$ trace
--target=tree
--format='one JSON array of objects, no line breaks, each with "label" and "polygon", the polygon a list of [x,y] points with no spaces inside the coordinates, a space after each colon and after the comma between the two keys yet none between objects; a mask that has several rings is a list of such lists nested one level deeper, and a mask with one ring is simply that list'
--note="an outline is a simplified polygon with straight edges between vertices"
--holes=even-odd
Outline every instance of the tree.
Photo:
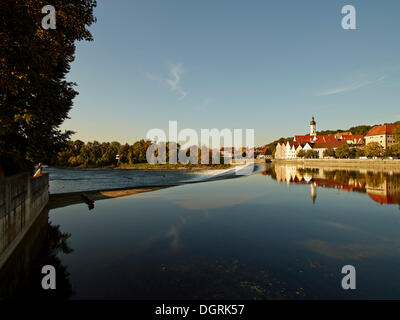
[{"label": "tree", "polygon": [[102,155],[101,162],[102,165],[111,165],[116,164],[116,156],[118,153],[119,148],[120,150],[120,145],[119,143],[114,141],[110,143],[108,148],[104,154]]},{"label": "tree", "polygon": [[129,144],[126,143],[125,145],[121,145],[118,151],[119,158],[119,162],[122,163],[129,163],[129,152],[130,148]]},{"label": "tree", "polygon": [[336,157],[339,158],[348,158],[350,155],[350,150],[348,145],[346,144],[348,143],[344,143],[344,144],[338,147],[335,151]]},{"label": "tree", "polygon": [[315,157],[315,154],[313,150],[307,150],[305,153],[305,158],[310,159]]},{"label": "tree", "polygon": [[365,152],[364,149],[360,148],[356,148],[356,157],[363,157],[365,156]]},{"label": "tree", "polygon": [[392,157],[394,156],[393,149],[390,147],[388,147],[384,152],[384,157]]},{"label": "tree", "polygon": [[151,145],[151,141],[146,141],[142,139],[143,140],[137,141],[132,145],[129,157],[130,164],[140,163],[144,163],[147,162],[146,155],[147,148]]},{"label": "tree", "polygon": [[2,0],[0,9],[0,163],[7,175],[33,168],[33,163],[39,161],[50,161],[65,144],[72,131],[61,132],[59,128],[66,118],[73,104],[73,100],[77,93],[74,89],[74,83],[66,81],[66,75],[70,69],[70,63],[74,60],[75,48],[75,41],[84,40],[91,41],[92,37],[87,27],[94,23],[93,9],[96,5],[96,0],[57,0],[56,5],[56,29],[44,30],[41,25],[44,16],[41,11],[45,3],[41,0],[24,1],[20,0]]},{"label": "tree", "polygon": [[306,152],[302,149],[297,153],[297,157],[302,158],[304,158],[306,154]]},{"label": "tree", "polygon": [[356,158],[357,149],[354,147],[353,147],[349,149],[350,153],[349,152],[349,157],[353,159]]},{"label": "tree", "polygon": [[398,157],[400,157],[400,142],[392,146],[392,148],[393,156]]},{"label": "tree", "polygon": [[324,150],[323,155],[325,157],[335,157],[336,153],[335,155],[335,150],[332,148],[326,148],[328,149]]},{"label": "tree", "polygon": [[373,129],[373,126],[365,125],[362,125],[358,126],[352,127],[348,130],[354,135],[361,135],[365,136],[372,127]]},{"label": "tree", "polygon": [[384,148],[377,142],[372,142],[368,144],[367,144],[365,148],[365,155],[368,157],[379,157],[383,156],[384,152]]}]

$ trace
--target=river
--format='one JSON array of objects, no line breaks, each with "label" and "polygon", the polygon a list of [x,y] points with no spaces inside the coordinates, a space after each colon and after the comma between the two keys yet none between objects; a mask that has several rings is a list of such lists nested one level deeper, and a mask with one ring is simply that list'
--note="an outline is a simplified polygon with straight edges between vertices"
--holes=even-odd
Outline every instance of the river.
[{"label": "river", "polygon": [[[305,168],[272,164],[260,167],[251,175],[237,178],[186,184],[120,198],[96,201],[92,211],[83,203],[46,211],[39,228],[48,240],[35,240],[40,251],[27,268],[26,279],[17,286],[19,295],[43,294],[39,289],[40,265],[53,264],[57,269],[58,297],[72,299],[361,299],[400,299],[400,276],[396,273],[400,266],[400,175],[392,172],[348,171],[331,168]],[[151,181],[157,184],[174,183],[213,176],[213,172],[148,172],[133,170],[73,170],[48,168],[51,177],[50,186],[51,193],[148,185]],[[344,265],[353,265],[356,271],[356,290],[343,290],[341,283],[344,276],[341,272]]]}]

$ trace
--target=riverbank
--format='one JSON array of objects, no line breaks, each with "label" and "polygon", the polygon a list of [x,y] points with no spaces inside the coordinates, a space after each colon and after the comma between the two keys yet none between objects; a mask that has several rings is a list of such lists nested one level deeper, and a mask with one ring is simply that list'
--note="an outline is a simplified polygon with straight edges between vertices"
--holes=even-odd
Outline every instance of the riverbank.
[{"label": "riverbank", "polygon": [[379,170],[389,170],[395,172],[400,172],[400,159],[395,159],[391,160],[387,159],[274,159],[273,162],[274,163],[285,165],[294,165],[308,167],[325,167],[341,169],[356,169]]},{"label": "riverbank", "polygon": [[180,164],[158,164],[140,163],[138,164],[130,165],[126,164],[117,166],[105,166],[85,165],[74,167],[53,166],[54,168],[63,169],[107,169],[124,170],[128,169],[129,170],[214,170],[227,169],[242,164],[224,164],[206,165],[200,164],[194,165],[190,164],[186,165]]}]

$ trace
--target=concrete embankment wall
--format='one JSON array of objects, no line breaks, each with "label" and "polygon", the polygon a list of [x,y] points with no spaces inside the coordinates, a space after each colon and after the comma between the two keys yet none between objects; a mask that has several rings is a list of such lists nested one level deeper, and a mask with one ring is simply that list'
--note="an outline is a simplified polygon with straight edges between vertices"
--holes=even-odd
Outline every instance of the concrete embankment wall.
[{"label": "concrete embankment wall", "polygon": [[49,197],[49,177],[46,173],[37,178],[32,178],[27,172],[0,180],[0,270],[4,264],[23,238],[26,233],[37,217],[47,204]]},{"label": "concrete embankment wall", "polygon": [[367,169],[372,171],[387,170],[400,173],[400,159],[395,159],[391,160],[387,159],[325,159],[292,159],[290,160],[276,159],[272,161],[277,164],[288,165],[294,165],[308,167],[327,167],[341,169]]}]

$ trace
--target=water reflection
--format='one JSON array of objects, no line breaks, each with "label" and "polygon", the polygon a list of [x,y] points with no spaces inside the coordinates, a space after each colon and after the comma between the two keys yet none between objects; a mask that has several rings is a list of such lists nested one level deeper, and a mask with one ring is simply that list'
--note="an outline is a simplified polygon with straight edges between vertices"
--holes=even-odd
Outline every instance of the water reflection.
[{"label": "water reflection", "polygon": [[[400,218],[397,207],[373,203],[374,196],[382,196],[389,201],[379,203],[398,203],[398,174],[389,172],[279,166],[273,164],[267,166],[263,172],[267,177],[257,173],[247,177],[184,185],[116,198],[99,195],[96,199],[110,199],[106,201],[96,201],[96,215],[83,203],[80,192],[52,203],[50,214],[45,213],[34,231],[19,251],[0,282],[0,287],[9,282],[7,294],[2,291],[0,297],[44,296],[78,299],[266,299],[331,298],[350,299],[361,298],[376,299],[400,297],[400,278],[396,271],[400,265]],[[41,277],[40,268],[46,264],[53,264],[57,270],[57,292],[47,292],[40,290]],[[342,267],[349,264],[357,268],[357,291],[343,290],[340,284],[342,279]],[[296,187],[286,188],[286,184],[301,184]],[[71,254],[69,243],[75,249]]]},{"label": "water reflection", "polygon": [[382,172],[384,171],[371,171],[366,169],[354,170],[350,170],[327,168],[321,168],[304,167],[292,165],[282,165],[276,163],[266,167],[262,174],[270,176],[275,180],[279,182],[284,182],[288,184],[305,184],[310,185],[310,196],[313,203],[315,203],[317,198],[317,191],[318,187],[325,188],[332,188],[350,192],[358,192],[365,193],[374,201],[381,204],[390,205],[398,204],[400,209],[400,174],[392,171]]},{"label": "water reflection", "polygon": [[[0,275],[0,299],[18,299],[22,298],[41,299],[67,299],[74,295],[66,266],[62,264],[59,255],[73,253],[73,249],[69,246],[68,241],[71,235],[60,231],[60,226],[52,224],[49,220],[48,210],[44,210],[37,219],[23,240],[2,269]],[[57,290],[43,290],[41,286],[42,277],[41,268],[46,265],[51,265],[55,267],[56,271],[56,280]]]}]

